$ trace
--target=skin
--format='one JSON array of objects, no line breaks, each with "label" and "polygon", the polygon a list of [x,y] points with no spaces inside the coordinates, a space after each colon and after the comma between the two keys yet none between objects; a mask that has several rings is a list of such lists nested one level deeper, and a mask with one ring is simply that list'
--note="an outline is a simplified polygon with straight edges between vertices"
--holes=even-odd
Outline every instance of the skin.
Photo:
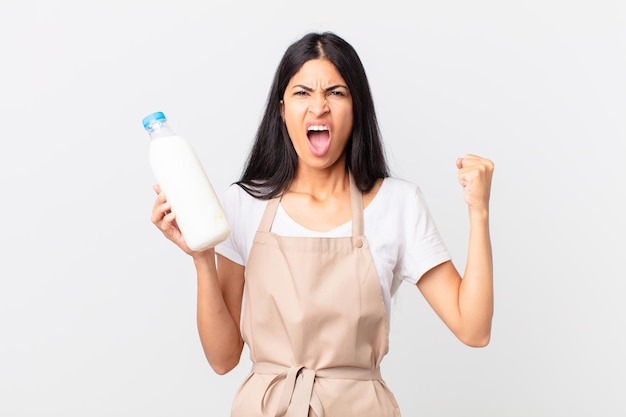
[{"label": "skin", "polygon": [[[332,63],[323,59],[307,61],[291,80],[285,91],[280,110],[298,156],[298,168],[294,180],[280,202],[290,216],[305,227],[325,232],[350,220],[349,176],[346,171],[344,150],[353,126],[352,99],[345,82]],[[486,346],[490,338],[493,309],[492,259],[489,232],[489,200],[494,164],[489,160],[469,153],[456,161],[458,176],[469,212],[470,232],[466,268],[462,277],[450,261],[442,263],[424,274],[418,282],[417,287],[440,318],[463,343],[477,347]],[[233,262],[210,249],[200,252],[191,251],[183,239],[165,195],[156,184],[157,197],[152,212],[152,221],[167,237],[193,258],[198,280],[197,305],[197,326],[206,358],[216,373],[223,374],[234,368],[239,362],[243,346],[240,330],[240,320],[244,282],[244,267]],[[330,145],[324,154],[313,152],[308,142],[307,127],[311,124],[328,126],[330,133]],[[383,180],[379,180],[373,189],[364,196],[364,205],[370,204]]]},{"label": "skin", "polygon": [[[296,73],[287,86],[281,106],[281,113],[298,157],[298,167],[293,183],[281,199],[281,203],[286,212],[300,224],[312,230],[328,231],[348,221],[351,215],[349,200],[349,178],[345,170],[345,147],[350,137],[353,125],[352,97],[345,81],[330,61],[322,59],[309,61]],[[310,149],[307,135],[308,125],[324,125],[328,127],[330,135],[330,146],[327,153],[321,156],[314,154]],[[368,203],[375,194],[370,193],[365,202]]]}]

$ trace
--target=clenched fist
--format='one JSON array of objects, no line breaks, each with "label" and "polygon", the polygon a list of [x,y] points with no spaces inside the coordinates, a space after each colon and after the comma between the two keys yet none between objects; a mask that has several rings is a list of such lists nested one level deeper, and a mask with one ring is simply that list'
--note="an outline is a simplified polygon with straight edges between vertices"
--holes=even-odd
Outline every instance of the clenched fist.
[{"label": "clenched fist", "polygon": [[464,198],[470,211],[487,211],[489,207],[489,201],[494,163],[490,160],[476,155],[468,154],[463,157],[456,160],[456,165],[458,169],[458,179],[464,191]]}]

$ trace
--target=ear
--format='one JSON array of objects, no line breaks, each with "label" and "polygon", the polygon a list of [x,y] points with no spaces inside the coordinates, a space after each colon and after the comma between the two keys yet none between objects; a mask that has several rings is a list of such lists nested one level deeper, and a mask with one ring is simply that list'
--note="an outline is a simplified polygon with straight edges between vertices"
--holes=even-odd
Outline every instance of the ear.
[{"label": "ear", "polygon": [[285,110],[284,101],[282,100],[280,100],[280,114],[284,124],[285,120],[285,113],[284,115]]}]

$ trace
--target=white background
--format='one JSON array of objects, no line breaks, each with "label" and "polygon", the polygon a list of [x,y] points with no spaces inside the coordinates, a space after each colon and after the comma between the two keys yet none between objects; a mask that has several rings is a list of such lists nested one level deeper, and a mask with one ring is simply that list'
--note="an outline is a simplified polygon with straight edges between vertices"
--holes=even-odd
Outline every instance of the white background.
[{"label": "white background", "polygon": [[469,151],[495,160],[491,221],[495,263],[496,307],[491,345],[476,350],[460,344],[437,318],[414,287],[404,286],[393,304],[391,350],[383,364],[383,375],[396,395],[405,416],[626,416],[624,267],[626,225],[624,153],[626,142],[626,3],[617,0],[409,1],[248,1],[54,1],[2,0],[0,7],[0,222],[0,416],[227,416],[233,395],[250,366],[245,352],[240,365],[227,376],[215,376],[203,356],[195,326],[195,277],[192,262],[150,223],[154,181],[147,162],[147,138],[140,120],[153,111],[164,111],[173,129],[193,142],[218,193],[238,178],[264,107],[274,70],[286,47],[308,31],[333,30],[358,50],[368,73],[393,173],[420,185],[458,268],[464,268],[467,237],[467,213],[456,177],[455,158]]}]

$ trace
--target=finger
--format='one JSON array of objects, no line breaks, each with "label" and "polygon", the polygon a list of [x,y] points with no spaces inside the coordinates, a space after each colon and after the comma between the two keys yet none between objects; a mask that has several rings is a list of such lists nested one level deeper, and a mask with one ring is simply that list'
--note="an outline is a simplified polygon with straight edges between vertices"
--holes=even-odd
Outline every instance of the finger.
[{"label": "finger", "polygon": [[475,170],[470,169],[466,169],[464,170],[460,170],[458,174],[458,178],[461,182],[466,184],[472,182],[478,178],[479,177],[479,173]]},{"label": "finger", "polygon": [[466,154],[463,158],[462,157],[464,166],[470,165],[483,165],[492,166],[494,162],[489,159],[476,155],[470,154]]},{"label": "finger", "polygon": [[459,170],[457,177],[458,181],[464,186],[471,182],[472,178],[471,171]]},{"label": "finger", "polygon": [[[483,158],[471,154],[467,154],[462,157],[457,159],[457,166],[459,169],[464,168],[468,168],[476,165],[482,163],[483,159]],[[460,164],[458,163],[460,160]]]},{"label": "finger", "polygon": [[165,229],[169,227],[175,220],[176,216],[174,212],[170,211],[166,211],[163,216],[162,219],[161,225],[163,229]]},{"label": "finger", "polygon": [[474,166],[479,163],[484,159],[474,154],[466,154],[462,157],[457,158],[456,162],[456,166],[458,169],[467,168]]},{"label": "finger", "polygon": [[154,212],[155,211],[159,209],[159,207],[165,203],[167,203],[167,199],[165,197],[164,193],[161,192],[157,197],[154,202],[152,211]]},{"label": "finger", "polygon": [[472,155],[467,155],[462,158],[462,165],[458,170],[466,170],[477,169],[481,171],[488,172],[493,171],[494,165],[492,161],[488,159]]},{"label": "finger", "polygon": [[153,190],[155,191],[157,195],[161,193],[161,188],[159,184],[154,184],[153,186]]},{"label": "finger", "polygon": [[171,206],[169,202],[165,202],[161,203],[155,203],[152,213],[151,220],[157,226],[164,220],[167,215],[171,213]]},{"label": "finger", "polygon": [[161,189],[155,201],[155,206],[163,203],[168,202],[167,197],[163,191]]}]

